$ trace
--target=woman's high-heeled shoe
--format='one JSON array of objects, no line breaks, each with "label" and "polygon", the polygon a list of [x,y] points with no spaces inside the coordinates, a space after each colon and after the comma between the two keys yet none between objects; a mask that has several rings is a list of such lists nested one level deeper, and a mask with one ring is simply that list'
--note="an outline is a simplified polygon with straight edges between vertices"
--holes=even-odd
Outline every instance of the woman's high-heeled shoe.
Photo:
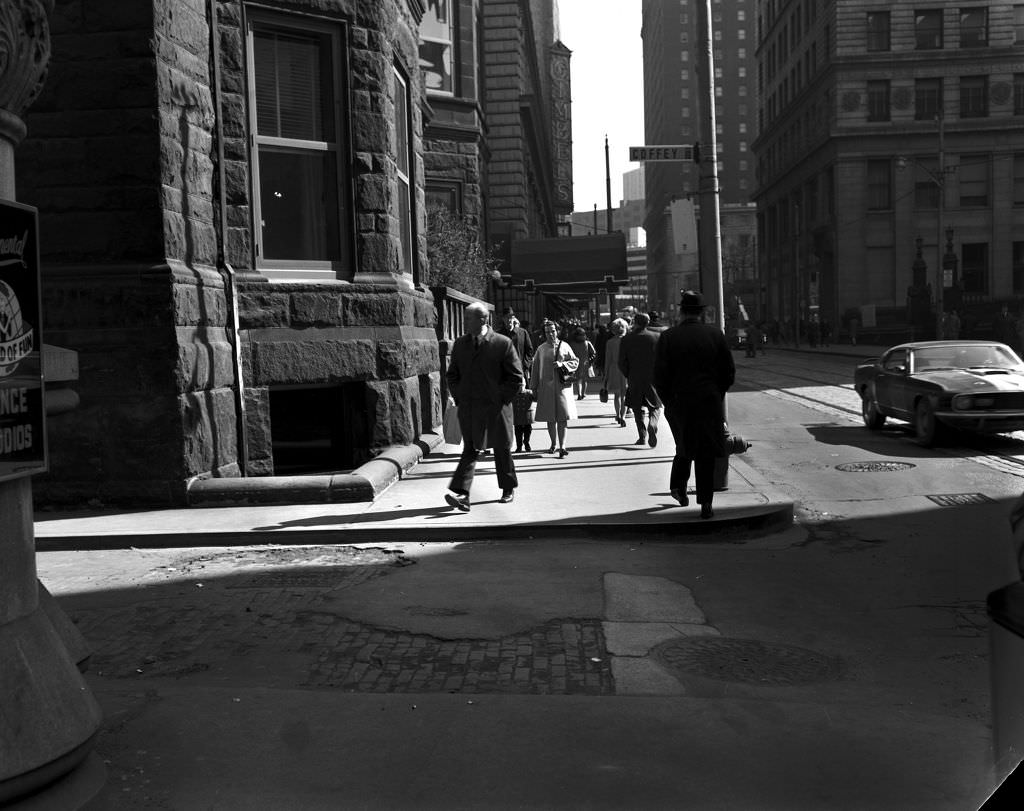
[{"label": "woman's high-heeled shoe", "polygon": [[563,458],[568,455],[568,451],[564,448],[560,448],[558,452],[559,456],[559,458]]},{"label": "woman's high-heeled shoe", "polygon": [[552,445],[547,451],[547,453],[551,454],[555,454],[556,449],[554,445]]}]

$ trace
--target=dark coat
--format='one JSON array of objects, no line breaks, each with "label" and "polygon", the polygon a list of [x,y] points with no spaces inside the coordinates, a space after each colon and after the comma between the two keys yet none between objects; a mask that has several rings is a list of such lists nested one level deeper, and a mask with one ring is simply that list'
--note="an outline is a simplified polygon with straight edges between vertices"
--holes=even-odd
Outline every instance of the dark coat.
[{"label": "dark coat", "polygon": [[735,366],[732,353],[721,330],[714,326],[695,322],[685,321],[663,333],[658,343],[654,372],[654,383],[665,404],[666,414],[672,427],[678,455],[690,459],[726,456],[724,396],[735,380]]},{"label": "dark coat", "polygon": [[509,447],[514,436],[511,403],[514,396],[523,386],[524,380],[521,362],[509,338],[489,329],[482,338],[479,350],[474,345],[473,335],[459,336],[452,346],[446,378],[450,392],[458,407],[459,422],[464,436],[470,436],[476,449],[492,447]]},{"label": "dark coat", "polygon": [[524,370],[530,367],[535,351],[532,339],[527,331],[521,327],[516,327],[510,331],[503,327],[496,332],[510,338],[519,357]]},{"label": "dark coat", "polygon": [[624,404],[630,409],[653,408],[662,408],[662,402],[654,385],[655,353],[661,334],[648,329],[632,331],[622,337],[619,349],[618,365],[627,381],[627,390]]}]

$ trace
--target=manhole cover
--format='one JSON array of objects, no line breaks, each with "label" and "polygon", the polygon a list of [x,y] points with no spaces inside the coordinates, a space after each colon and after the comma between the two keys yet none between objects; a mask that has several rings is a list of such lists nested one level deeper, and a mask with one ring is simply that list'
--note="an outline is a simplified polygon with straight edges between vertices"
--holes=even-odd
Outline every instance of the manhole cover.
[{"label": "manhole cover", "polygon": [[754,640],[704,637],[668,640],[651,651],[655,659],[671,670],[681,675],[692,675],[725,681],[775,685],[799,685],[838,678],[841,673],[840,660],[806,649],[784,645],[770,645]]},{"label": "manhole cover", "polygon": [[887,472],[908,470],[914,468],[914,464],[896,461],[871,461],[869,462],[858,462],[841,464],[836,466],[836,469],[843,472]]},{"label": "manhole cover", "polygon": [[992,499],[980,493],[966,493],[963,494],[928,495],[927,498],[941,506],[959,506],[964,505],[994,503]]}]

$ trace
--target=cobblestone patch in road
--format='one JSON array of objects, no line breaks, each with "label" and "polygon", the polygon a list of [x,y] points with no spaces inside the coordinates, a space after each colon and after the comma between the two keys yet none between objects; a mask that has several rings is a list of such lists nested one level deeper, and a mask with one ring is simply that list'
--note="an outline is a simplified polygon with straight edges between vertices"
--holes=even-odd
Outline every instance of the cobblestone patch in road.
[{"label": "cobblestone patch in road", "polygon": [[90,671],[99,677],[122,679],[184,678],[201,674],[230,678],[241,669],[247,678],[269,678],[298,686],[340,689],[353,692],[439,692],[614,695],[614,681],[599,619],[553,619],[540,626],[497,639],[445,639],[364,625],[331,612],[328,592],[383,573],[373,566],[347,573],[320,570],[289,584],[277,576],[277,587],[252,587],[272,582],[269,575],[257,575],[222,585],[179,583],[177,595],[155,596],[149,588],[140,601],[111,607],[83,607],[67,611],[94,649]]}]

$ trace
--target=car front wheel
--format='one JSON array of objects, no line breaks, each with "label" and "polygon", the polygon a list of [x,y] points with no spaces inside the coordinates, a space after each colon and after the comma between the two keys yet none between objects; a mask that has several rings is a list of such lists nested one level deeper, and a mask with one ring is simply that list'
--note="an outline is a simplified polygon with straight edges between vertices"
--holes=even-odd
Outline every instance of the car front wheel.
[{"label": "car front wheel", "polygon": [[874,397],[874,393],[869,389],[865,389],[862,398],[862,416],[864,423],[869,430],[880,430],[884,425],[887,417],[879,411],[877,402]]},{"label": "car front wheel", "polygon": [[923,399],[918,402],[915,411],[915,419],[914,423],[916,439],[918,443],[924,447],[933,447],[941,437],[941,426],[935,415],[933,406],[927,399]]}]

